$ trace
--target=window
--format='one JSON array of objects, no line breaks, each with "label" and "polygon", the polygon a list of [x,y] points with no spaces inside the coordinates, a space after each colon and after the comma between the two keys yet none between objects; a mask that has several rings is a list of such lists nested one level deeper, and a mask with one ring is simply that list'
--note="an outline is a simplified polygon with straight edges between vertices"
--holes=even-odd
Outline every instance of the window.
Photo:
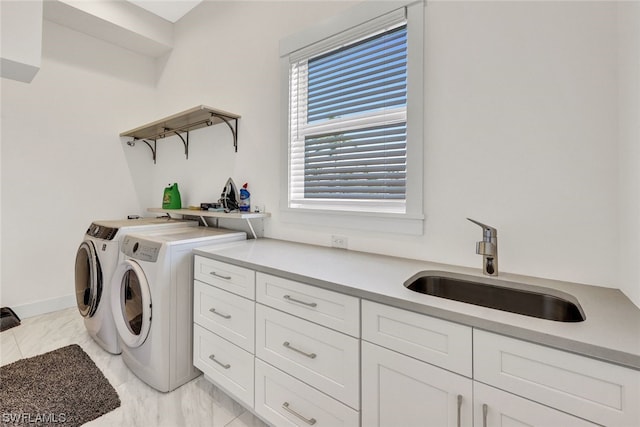
[{"label": "window", "polygon": [[[294,48],[283,49],[283,69],[286,65],[287,168],[286,187],[286,208],[297,211],[400,216],[422,219],[422,2],[393,10],[371,17],[362,15],[378,13],[372,1],[365,4],[332,25],[324,25],[320,30],[329,36],[308,44],[305,34]],[[347,27],[340,32],[335,27]],[[317,27],[312,33],[317,37]]]}]

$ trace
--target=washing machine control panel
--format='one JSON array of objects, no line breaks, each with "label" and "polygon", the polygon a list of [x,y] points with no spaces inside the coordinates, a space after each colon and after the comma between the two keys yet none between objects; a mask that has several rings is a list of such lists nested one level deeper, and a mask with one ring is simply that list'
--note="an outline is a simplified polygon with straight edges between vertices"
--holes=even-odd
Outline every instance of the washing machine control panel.
[{"label": "washing machine control panel", "polygon": [[126,255],[132,258],[144,261],[152,262],[156,262],[162,245],[162,243],[143,240],[129,236],[125,236],[122,245],[122,252]]}]

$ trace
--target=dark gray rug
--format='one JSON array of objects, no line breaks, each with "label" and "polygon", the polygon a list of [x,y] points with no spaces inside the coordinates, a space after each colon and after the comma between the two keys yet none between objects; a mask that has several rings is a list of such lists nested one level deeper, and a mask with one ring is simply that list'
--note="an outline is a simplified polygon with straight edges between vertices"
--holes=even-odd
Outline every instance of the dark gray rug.
[{"label": "dark gray rug", "polygon": [[17,426],[21,425],[36,426],[79,426],[119,407],[120,401],[118,394],[87,354],[79,346],[74,344],[40,355],[25,359],[0,367],[0,426]]}]

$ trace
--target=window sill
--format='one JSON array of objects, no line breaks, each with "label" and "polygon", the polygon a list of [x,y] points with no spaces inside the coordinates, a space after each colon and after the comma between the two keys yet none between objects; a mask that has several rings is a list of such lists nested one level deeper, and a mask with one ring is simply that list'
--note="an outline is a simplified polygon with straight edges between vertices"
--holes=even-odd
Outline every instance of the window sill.
[{"label": "window sill", "polygon": [[424,215],[406,214],[382,213],[357,212],[296,208],[280,208],[281,220],[285,222],[318,226],[336,227],[346,229],[396,234],[417,235],[423,235]]}]

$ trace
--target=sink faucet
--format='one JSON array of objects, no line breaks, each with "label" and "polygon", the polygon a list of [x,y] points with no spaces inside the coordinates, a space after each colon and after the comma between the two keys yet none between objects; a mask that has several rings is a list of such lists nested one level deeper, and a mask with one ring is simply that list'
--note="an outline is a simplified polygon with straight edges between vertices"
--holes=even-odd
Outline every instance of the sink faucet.
[{"label": "sink faucet", "polygon": [[476,253],[482,255],[483,255],[483,274],[491,276],[498,276],[498,262],[497,239],[497,230],[490,226],[481,223],[468,217],[467,219],[483,228],[483,240],[476,243]]}]

